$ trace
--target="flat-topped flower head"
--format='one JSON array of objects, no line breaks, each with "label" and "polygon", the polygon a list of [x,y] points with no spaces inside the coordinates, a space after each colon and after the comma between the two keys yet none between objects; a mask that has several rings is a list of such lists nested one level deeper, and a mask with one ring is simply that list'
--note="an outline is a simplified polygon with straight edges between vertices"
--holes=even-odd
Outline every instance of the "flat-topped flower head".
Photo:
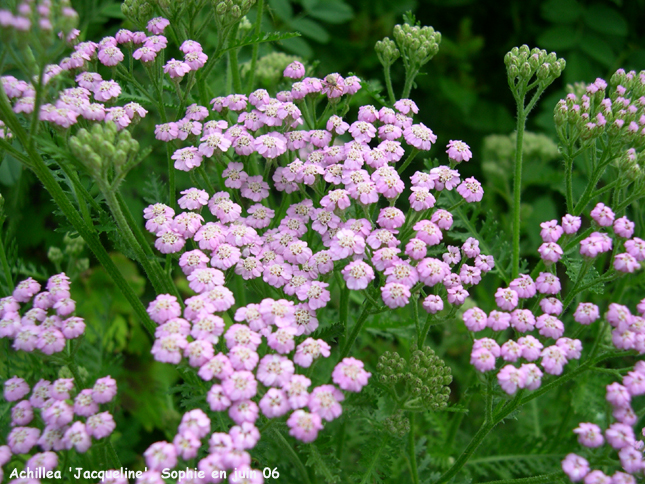
[{"label": "flat-topped flower head", "polygon": [[422,123],[409,126],[403,132],[405,140],[409,145],[421,150],[430,150],[432,144],[436,142],[437,138],[435,134],[427,127]]},{"label": "flat-topped flower head", "polygon": [[447,153],[450,160],[458,163],[463,161],[468,162],[472,157],[472,153],[468,145],[462,141],[458,140],[451,140],[447,146]]}]

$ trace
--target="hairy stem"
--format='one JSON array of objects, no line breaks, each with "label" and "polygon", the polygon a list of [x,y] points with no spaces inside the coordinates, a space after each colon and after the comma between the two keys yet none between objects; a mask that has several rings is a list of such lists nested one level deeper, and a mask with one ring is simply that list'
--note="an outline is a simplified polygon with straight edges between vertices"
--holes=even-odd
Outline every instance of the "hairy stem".
[{"label": "hairy stem", "polygon": [[[258,55],[259,49],[259,42],[253,45],[252,51],[251,62],[247,83],[246,90],[246,94],[248,94],[252,91],[255,79],[255,74]],[[264,0],[258,0],[256,6],[257,4],[256,21],[255,19],[254,30],[255,36],[259,35],[261,31],[261,26],[263,14],[264,6]]]},{"label": "hairy stem", "polygon": [[526,116],[524,104],[524,96],[520,96],[517,100],[517,106],[518,110],[517,119],[516,152],[515,151],[514,172],[513,211],[513,228],[512,251],[512,279],[517,278],[519,274],[520,256],[520,213],[522,182],[522,161],[523,139],[526,121]]},{"label": "hairy stem", "polygon": [[410,460],[412,479],[413,484],[419,484],[418,470],[417,468],[416,453],[415,444],[414,429],[415,413],[410,411],[409,417],[410,429],[409,434]]},{"label": "hairy stem", "polygon": [[384,69],[384,77],[389,99],[393,106],[396,101],[395,95],[393,89],[391,78],[391,64],[383,65]]},{"label": "hairy stem", "polygon": [[285,438],[277,429],[273,428],[272,431],[275,436],[277,441],[281,446],[285,452],[296,466],[301,475],[303,483],[310,484],[309,475],[305,466],[300,459],[298,455],[292,446]]}]

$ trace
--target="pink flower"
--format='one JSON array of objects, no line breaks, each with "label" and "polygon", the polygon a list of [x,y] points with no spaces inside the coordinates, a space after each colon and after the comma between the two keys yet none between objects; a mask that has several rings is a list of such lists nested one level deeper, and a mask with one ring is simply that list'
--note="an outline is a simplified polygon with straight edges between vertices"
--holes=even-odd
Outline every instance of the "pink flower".
[{"label": "pink flower", "polygon": [[558,277],[550,273],[545,272],[541,272],[535,282],[536,287],[537,291],[543,294],[557,294],[561,289],[561,285]]},{"label": "pink flower", "polygon": [[356,392],[360,392],[361,390],[367,383],[371,373],[365,371],[364,368],[363,362],[355,359],[356,358],[344,358],[341,362],[336,365],[332,374],[332,380],[343,390]]},{"label": "pink flower", "polygon": [[342,412],[342,408],[339,402],[344,401],[344,395],[337,388],[332,385],[323,385],[314,389],[311,394],[308,405],[311,411],[317,414],[323,419],[327,421],[331,421],[340,416]]},{"label": "pink flower", "polygon": [[121,88],[113,79],[108,81],[102,81],[95,87],[94,92],[94,96],[97,101],[103,102],[108,101],[119,96],[121,93]]},{"label": "pink flower", "polygon": [[222,388],[225,395],[232,401],[247,400],[253,398],[257,392],[257,382],[251,372],[247,371],[238,371],[232,373],[222,384]]},{"label": "pink flower", "polygon": [[317,437],[318,433],[323,427],[321,419],[319,415],[315,413],[310,414],[303,410],[296,410],[291,415],[287,421],[287,424],[290,428],[289,434],[299,440],[306,442],[313,442]]},{"label": "pink flower", "polygon": [[554,345],[543,349],[541,352],[542,359],[541,363],[546,372],[553,375],[560,375],[563,371],[563,366],[568,362],[564,350],[558,346]]},{"label": "pink flower", "polygon": [[24,303],[29,302],[33,296],[37,294],[40,291],[41,287],[39,283],[30,277],[30,278],[24,280],[17,284],[14,290],[12,295],[16,302]]},{"label": "pink flower", "polygon": [[215,152],[222,153],[226,152],[231,146],[231,141],[224,135],[220,133],[215,132],[205,136],[201,138],[202,142],[199,147],[199,153],[204,156],[208,157],[212,157]]},{"label": "pink flower", "polygon": [[116,381],[109,376],[97,379],[92,390],[92,397],[95,402],[101,404],[108,403],[113,399],[117,392],[117,388]]},{"label": "pink flower", "polygon": [[112,416],[109,412],[101,412],[103,413],[98,413],[89,417],[86,422],[86,430],[89,436],[98,439],[104,438],[110,435],[116,428],[116,424]]},{"label": "pink flower", "polygon": [[631,402],[631,395],[626,387],[616,382],[614,382],[606,387],[606,399],[612,406],[617,407],[628,407]]},{"label": "pink flower", "polygon": [[625,241],[624,246],[628,253],[633,257],[639,262],[645,260],[645,241],[639,238],[635,237],[629,240]]},{"label": "pink flower", "polygon": [[315,340],[312,338],[308,338],[298,345],[294,359],[295,363],[304,368],[309,368],[315,359],[321,356],[325,357],[329,357],[330,353],[330,346],[322,340]]},{"label": "pink flower", "polygon": [[608,207],[602,203],[598,203],[591,212],[590,215],[599,226],[604,227],[610,226],[613,224],[615,215],[613,211]]},{"label": "pink flower", "polygon": [[540,300],[540,306],[543,312],[548,314],[557,315],[561,314],[563,307],[561,301],[554,297],[551,297]]},{"label": "pink flower", "polygon": [[498,288],[495,294],[495,300],[498,307],[503,310],[507,311],[511,311],[517,307],[519,300],[518,295],[516,291],[510,288]]},{"label": "pink flower", "polygon": [[263,357],[258,367],[257,374],[257,378],[264,386],[271,386],[280,387],[290,380],[294,373],[295,369],[292,361],[285,357],[279,355],[271,354]]},{"label": "pink flower", "polygon": [[615,233],[620,237],[626,238],[628,239],[632,237],[634,230],[635,224],[624,216],[615,220],[613,224],[613,228]]},{"label": "pink flower", "polygon": [[382,298],[384,303],[389,307],[393,309],[398,307],[402,307],[408,304],[411,295],[409,287],[405,285],[397,283],[387,283],[385,286],[381,287]]},{"label": "pink flower", "polygon": [[632,427],[622,423],[613,423],[605,432],[605,436],[609,444],[616,450],[622,449],[628,447],[632,447],[635,443],[635,436]]},{"label": "pink flower", "polygon": [[508,394],[511,395],[515,394],[518,388],[523,388],[526,380],[526,376],[522,369],[519,369],[511,365],[506,365],[499,371],[497,376],[498,382],[503,390]]},{"label": "pink flower", "polygon": [[450,160],[456,162],[468,161],[472,158],[472,153],[468,145],[462,141],[455,140],[451,140],[447,146],[447,153]]},{"label": "pink flower", "polygon": [[177,465],[177,459],[175,447],[171,444],[165,441],[161,441],[153,444],[143,453],[147,466],[152,470],[160,471],[166,468],[171,469]]},{"label": "pink flower", "polygon": [[620,272],[628,273],[632,273],[640,268],[640,263],[633,256],[628,253],[617,254],[614,258],[613,265],[616,270]]},{"label": "pink flower", "polygon": [[176,334],[170,334],[157,339],[156,339],[151,352],[154,356],[155,360],[165,363],[169,363],[178,364],[182,358],[182,353],[188,344],[187,340],[183,336]]},{"label": "pink flower", "polygon": [[495,357],[490,351],[483,347],[476,349],[473,346],[473,350],[471,354],[470,363],[479,371],[483,373],[484,372],[492,370],[495,368]]},{"label": "pink flower", "polygon": [[[157,17],[150,20],[147,24],[147,30],[153,34],[156,35],[162,34],[164,30],[170,23],[168,20],[162,17]],[[185,41],[182,45],[182,48],[185,44]],[[173,465],[168,467],[174,467]]]},{"label": "pink flower", "polygon": [[557,224],[557,220],[551,220],[540,224],[542,229],[540,234],[542,238],[545,243],[554,243],[558,241],[561,236],[563,232],[563,228]]},{"label": "pink flower", "polygon": [[562,228],[565,234],[573,234],[577,232],[581,225],[581,218],[579,217],[568,214],[562,217]]},{"label": "pink flower", "polygon": [[549,338],[557,339],[561,337],[564,332],[564,325],[560,320],[549,314],[543,314],[538,317],[535,326],[539,331],[540,335]]},{"label": "pink flower", "polygon": [[554,242],[545,242],[537,249],[541,257],[545,262],[548,265],[559,261],[563,254],[562,248]]},{"label": "pink flower", "polygon": [[506,329],[510,326],[511,315],[505,312],[494,310],[490,312],[485,325],[495,331],[502,331]]},{"label": "pink flower", "polygon": [[13,454],[26,454],[31,450],[38,440],[40,433],[40,429],[29,427],[16,427],[8,434],[7,443]]},{"label": "pink flower", "polygon": [[585,447],[594,448],[600,447],[604,442],[604,440],[601,429],[596,425],[592,423],[580,423],[578,427],[573,430],[574,433],[578,435],[578,442]]},{"label": "pink flower", "polygon": [[466,310],[463,315],[463,319],[464,323],[469,330],[475,332],[481,331],[487,327],[487,316],[485,312],[479,308],[476,307]]},{"label": "pink flower", "polygon": [[78,421],[73,423],[71,427],[65,431],[63,439],[66,448],[69,450],[73,448],[80,453],[84,453],[91,447],[91,438],[87,432],[85,424],[82,422]]},{"label": "pink flower", "polygon": [[577,308],[574,314],[574,320],[579,323],[587,325],[592,323],[599,318],[599,307],[591,303],[580,303]]},{"label": "pink flower", "polygon": [[192,70],[189,65],[182,61],[171,59],[166,63],[163,69],[164,72],[169,75],[171,79],[175,79],[179,77],[183,77],[187,74]]},{"label": "pink flower", "polygon": [[580,481],[588,474],[590,469],[587,461],[583,458],[570,452],[562,462],[562,469],[567,475],[571,481],[576,482]]},{"label": "pink flower", "polygon": [[257,152],[265,158],[269,159],[273,159],[286,152],[287,148],[286,139],[282,134],[274,131],[258,137],[254,142],[254,147]]},{"label": "pink flower", "polygon": [[404,130],[403,134],[406,141],[409,145],[421,150],[430,150],[432,144],[436,142],[437,137],[433,132],[422,123],[419,124],[411,125]]},{"label": "pink flower", "polygon": [[21,378],[15,376],[5,381],[4,386],[4,397],[7,402],[11,402],[20,400],[26,396],[30,391],[29,385]]},{"label": "pink flower", "polygon": [[396,109],[403,114],[406,115],[412,112],[416,115],[419,111],[419,110],[415,102],[409,99],[401,99],[396,101],[394,105],[395,109]]},{"label": "pink flower", "polygon": [[124,56],[121,50],[115,46],[107,46],[107,47],[100,49],[98,53],[98,58],[101,63],[106,66],[111,67],[115,66],[124,60]]}]

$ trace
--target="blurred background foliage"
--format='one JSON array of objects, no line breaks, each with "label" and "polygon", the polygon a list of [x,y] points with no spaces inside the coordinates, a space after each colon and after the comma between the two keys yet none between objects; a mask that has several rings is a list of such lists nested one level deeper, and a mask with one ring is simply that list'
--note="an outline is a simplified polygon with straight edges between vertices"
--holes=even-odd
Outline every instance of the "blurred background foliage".
[{"label": "blurred background foliage", "polygon": [[[566,93],[567,84],[592,81],[597,77],[607,78],[618,68],[645,70],[645,0],[516,0],[510,1],[436,0],[266,0],[264,31],[299,31],[303,36],[272,44],[261,44],[257,81],[274,93],[287,85],[275,74],[296,56],[304,59],[317,77],[333,72],[358,75],[370,85],[355,97],[353,109],[362,104],[379,104],[369,92],[383,92],[382,69],[374,50],[374,43],[391,33],[406,11],[412,11],[422,25],[430,25],[443,34],[439,52],[418,77],[411,96],[421,109],[418,119],[438,134],[438,142],[429,155],[444,160],[443,148],[450,139],[462,139],[472,147],[474,159],[460,168],[463,177],[476,176],[487,190],[478,216],[496,233],[494,255],[502,254],[510,239],[510,213],[515,105],[507,85],[503,56],[514,46],[525,44],[556,52],[568,62],[563,75],[547,91],[528,123],[524,166],[523,251],[532,258],[540,242],[538,223],[564,215],[563,178],[553,125],[553,107]],[[130,465],[152,441],[170,438],[180,416],[171,393],[180,376],[174,367],[153,362],[150,353],[151,341],[108,276],[90,260],[88,251],[63,239],[71,229],[32,175],[7,155],[0,165],[0,186],[8,215],[3,234],[21,275],[41,278],[61,268],[78,273],[74,297],[80,304],[77,312],[88,320],[88,371],[99,376],[110,373],[122,381],[123,405],[117,416],[121,460]],[[475,457],[465,468],[476,481],[482,476],[505,478],[527,475],[557,464],[557,452],[574,440],[569,431],[575,413],[577,421],[603,413],[602,386],[584,380],[575,385],[571,410],[564,417],[539,413],[537,407],[527,410],[533,417],[517,424],[517,453],[541,454],[533,459]],[[130,175],[124,186],[124,194],[133,214],[141,214],[144,205],[165,200],[166,150],[152,137],[157,116],[149,116],[133,131],[143,147],[154,147],[150,159]],[[467,362],[471,344],[464,326],[451,324],[431,330],[430,343],[454,370],[453,398],[467,404],[477,377]],[[407,354],[412,329],[401,311],[373,319],[361,341],[360,357],[372,369],[385,349]],[[80,14],[82,38],[96,41],[122,28],[137,28],[124,21],[119,2],[112,0],[74,0],[74,6]],[[447,421],[442,416],[427,412],[416,424],[429,430],[419,446],[428,445],[419,467],[421,476],[431,478],[431,471],[448,467],[456,449],[464,448],[464,437],[454,436],[454,448],[434,448],[429,444],[462,418],[462,413]],[[122,255],[113,257],[146,302],[155,297],[134,263]],[[223,60],[210,78],[214,96],[223,93],[227,83]],[[115,226],[107,219],[100,228],[116,252],[123,252]],[[481,305],[490,299],[499,282],[490,276],[476,290]],[[404,73],[400,60],[391,70],[396,94],[403,89]],[[642,230],[645,220],[638,204],[628,214]],[[210,52],[218,40],[215,31],[205,32],[205,52]],[[405,458],[395,454],[393,468],[406,470]],[[188,177],[178,173],[178,190],[190,186]],[[243,69],[250,56],[250,50],[239,53]],[[582,185],[585,172],[580,168],[573,183]],[[267,461],[278,459],[273,449],[265,449]],[[425,167],[420,157],[407,174]],[[463,435],[480,423],[474,418]],[[347,448],[354,447],[355,436],[348,441]],[[497,447],[492,436],[488,451]],[[61,248],[52,257],[50,246]],[[247,19],[254,22],[254,8]],[[349,453],[340,460],[355,459]],[[554,402],[541,402],[542,409]],[[186,402],[195,396],[182,395]]]}]

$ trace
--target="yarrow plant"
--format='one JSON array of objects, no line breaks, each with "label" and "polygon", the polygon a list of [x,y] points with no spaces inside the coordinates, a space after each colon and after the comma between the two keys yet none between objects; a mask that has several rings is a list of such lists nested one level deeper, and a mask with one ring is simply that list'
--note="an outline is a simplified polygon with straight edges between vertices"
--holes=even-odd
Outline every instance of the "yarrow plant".
[{"label": "yarrow plant", "polygon": [[[85,482],[159,484],[163,483],[362,482],[540,482],[631,483],[643,479],[642,444],[635,435],[645,390],[645,299],[637,294],[645,251],[637,202],[645,193],[640,159],[645,129],[645,74],[620,70],[609,79],[577,86],[555,107],[554,118],[564,168],[560,214],[529,228],[522,225],[524,131],[528,115],[567,64],[555,54],[525,46],[512,49],[503,60],[517,108],[512,195],[491,212],[479,174],[477,150],[456,135],[441,140],[412,96],[416,76],[438,51],[442,35],[410,16],[375,47],[384,71],[386,99],[369,80],[350,73],[320,73],[307,60],[275,51],[260,57],[260,44],[287,39],[297,34],[262,34],[265,1],[232,0],[180,4],[127,0],[121,10],[132,30],[118,29],[102,39],[81,41],[77,14],[65,0],[33,0],[0,10],[4,45],[0,53],[0,148],[36,175],[66,220],[65,251],[51,246],[47,256],[60,274],[50,277],[16,258],[16,249],[0,236],[0,335],[7,357],[3,367],[5,409],[0,440],[0,465],[11,484],[64,479]],[[150,176],[142,202],[125,196],[137,176],[159,170],[158,157],[163,158],[163,176]],[[130,375],[134,354],[150,370],[142,380]],[[391,74],[402,60],[402,95],[396,96]],[[502,421],[514,430],[486,440]],[[622,378],[619,383],[595,382],[590,374]],[[96,260],[81,259],[83,240]],[[13,215],[0,207],[0,228]],[[138,402],[143,394],[151,398],[143,410]],[[534,248],[529,232],[542,239]],[[586,420],[570,426],[580,412]]]}]

